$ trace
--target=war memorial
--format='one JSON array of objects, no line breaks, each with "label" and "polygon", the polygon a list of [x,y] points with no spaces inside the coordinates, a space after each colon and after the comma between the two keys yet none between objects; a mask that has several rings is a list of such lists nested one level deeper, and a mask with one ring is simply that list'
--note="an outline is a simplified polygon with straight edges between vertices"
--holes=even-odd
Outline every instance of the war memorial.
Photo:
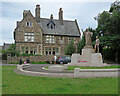
[{"label": "war memorial", "polygon": [[91,41],[92,32],[90,32],[87,30],[84,32],[83,32],[85,36],[85,45],[83,49],[82,50],[82,55],[81,55],[77,53],[73,53],[71,59],[71,63],[66,64],[62,65],[56,65],[58,64],[50,65],[49,64],[48,69],[43,66],[41,67],[35,66],[28,64],[17,65],[17,69],[14,71],[17,72],[19,74],[27,75],[32,76],[48,77],[52,77],[67,78],[88,78],[105,77],[118,77],[119,74],[118,73],[120,70],[120,69],[94,69],[96,68],[92,69],[85,69],[75,68],[74,71],[70,71],[66,69],[68,69],[68,66],[72,66],[87,67],[102,67],[111,66],[104,63],[103,62],[101,53],[99,53],[99,42],[100,42],[98,38],[98,36],[96,36],[95,50],[92,46]]},{"label": "war memorial", "polygon": [[[104,67],[108,65],[105,63],[103,63],[103,61],[101,53],[99,53],[99,48],[98,44],[99,46],[99,41],[98,36],[96,39],[95,50],[92,46],[91,40],[92,32],[89,32],[87,28],[86,32],[83,32],[85,36],[85,45],[83,49],[82,50],[82,55],[81,55],[77,53],[72,54],[72,58],[71,63],[68,64],[68,66],[80,66],[95,67]],[[97,48],[97,54],[95,51]]]}]

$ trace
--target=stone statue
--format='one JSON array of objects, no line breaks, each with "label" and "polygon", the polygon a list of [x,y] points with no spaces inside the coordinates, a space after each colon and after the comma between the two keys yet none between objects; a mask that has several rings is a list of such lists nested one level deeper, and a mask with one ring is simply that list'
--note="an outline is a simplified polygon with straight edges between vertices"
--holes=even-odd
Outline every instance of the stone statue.
[{"label": "stone statue", "polygon": [[95,52],[98,53],[99,53],[99,47],[100,41],[97,35],[96,37],[95,48]]},{"label": "stone statue", "polygon": [[[83,32],[83,33],[85,37],[85,47],[83,48],[92,48],[91,36],[93,35],[92,31],[91,33],[87,28],[85,32]],[[83,31],[83,30],[82,29],[82,31]]]},{"label": "stone statue", "polygon": [[74,43],[75,53],[77,53],[77,46],[78,42],[76,41],[74,41]]}]

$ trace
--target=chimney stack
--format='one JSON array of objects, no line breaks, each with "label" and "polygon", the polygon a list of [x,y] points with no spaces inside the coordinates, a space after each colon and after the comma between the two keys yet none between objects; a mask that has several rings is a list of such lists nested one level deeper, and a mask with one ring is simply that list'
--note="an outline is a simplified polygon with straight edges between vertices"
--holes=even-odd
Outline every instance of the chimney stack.
[{"label": "chimney stack", "polygon": [[23,13],[23,18],[25,18],[30,11],[31,10],[24,10]]},{"label": "chimney stack", "polygon": [[39,23],[40,19],[40,5],[37,4],[36,6],[35,13],[35,17],[36,21],[38,21]]},{"label": "chimney stack", "polygon": [[61,24],[62,26],[63,24],[63,12],[61,7],[59,10],[59,20]]}]

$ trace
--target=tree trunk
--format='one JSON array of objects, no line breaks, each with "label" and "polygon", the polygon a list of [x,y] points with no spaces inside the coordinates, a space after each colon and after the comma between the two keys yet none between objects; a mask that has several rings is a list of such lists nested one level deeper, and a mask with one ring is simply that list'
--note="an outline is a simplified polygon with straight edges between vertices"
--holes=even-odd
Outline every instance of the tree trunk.
[{"label": "tree trunk", "polygon": [[118,49],[115,55],[115,61],[118,62]]}]

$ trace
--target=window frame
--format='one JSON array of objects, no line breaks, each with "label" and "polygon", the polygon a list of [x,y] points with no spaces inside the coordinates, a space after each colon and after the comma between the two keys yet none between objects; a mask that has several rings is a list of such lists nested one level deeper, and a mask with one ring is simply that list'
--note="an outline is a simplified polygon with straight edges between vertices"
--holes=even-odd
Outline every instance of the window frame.
[{"label": "window frame", "polygon": [[[35,40],[34,36],[34,32],[25,32],[24,35],[24,41],[26,42],[34,42],[35,41],[34,38]],[[29,41],[29,40],[30,40],[31,41]]]},{"label": "window frame", "polygon": [[[59,49],[59,47],[45,47],[45,55],[58,55],[60,54]],[[46,54],[46,53],[47,53],[48,54]]]},{"label": "window frame", "polygon": [[46,43],[50,43],[53,44],[55,43],[55,36],[51,35],[46,35]]},{"label": "window frame", "polygon": [[33,25],[33,23],[32,22],[28,22],[27,20],[26,25],[26,27],[32,27]]}]

